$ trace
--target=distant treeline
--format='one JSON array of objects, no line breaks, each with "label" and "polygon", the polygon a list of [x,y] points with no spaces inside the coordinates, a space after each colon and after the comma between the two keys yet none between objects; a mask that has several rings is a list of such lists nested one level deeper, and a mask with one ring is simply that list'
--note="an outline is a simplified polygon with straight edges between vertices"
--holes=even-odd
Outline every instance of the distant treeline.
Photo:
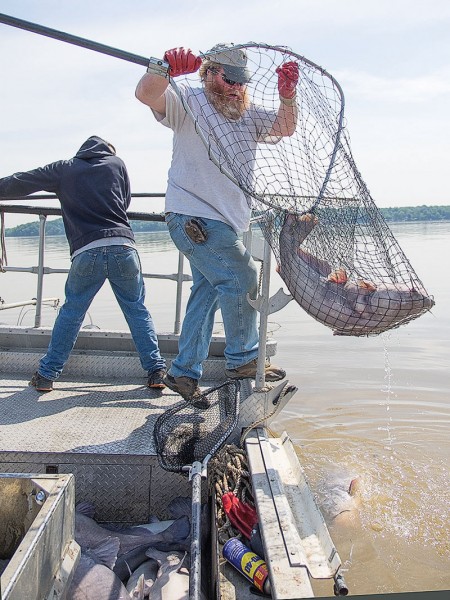
[{"label": "distant treeline", "polygon": [[450,220],[450,206],[434,206],[420,205],[422,206],[408,207],[404,207],[382,208],[380,209],[385,219],[390,222],[403,222],[426,221],[441,221]]},{"label": "distant treeline", "polygon": [[[5,235],[13,237],[30,237],[39,235],[39,221],[38,221],[25,224],[22,224],[12,228],[5,229]],[[131,221],[131,225],[134,232],[154,232],[167,231],[167,225],[163,222],[152,222],[136,220],[137,221]],[[65,231],[62,218],[57,219],[46,222],[45,232],[47,236],[65,235]]]},{"label": "distant treeline", "polygon": [[[450,220],[450,206],[445,206],[421,205],[423,206],[407,207],[379,208],[387,222],[407,222],[430,221],[443,221]],[[26,237],[39,236],[39,221],[24,224],[4,230],[6,236]],[[167,231],[166,223],[160,222],[152,222],[137,220],[131,222],[132,228],[134,232],[152,232]],[[65,234],[63,223],[61,218],[46,222],[46,235],[48,236]]]}]

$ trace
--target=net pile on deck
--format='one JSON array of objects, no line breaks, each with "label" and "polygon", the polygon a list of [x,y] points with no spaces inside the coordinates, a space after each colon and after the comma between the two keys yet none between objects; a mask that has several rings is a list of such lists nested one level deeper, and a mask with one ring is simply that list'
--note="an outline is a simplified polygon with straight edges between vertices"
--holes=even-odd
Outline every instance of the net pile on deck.
[{"label": "net pile on deck", "polygon": [[[429,310],[434,304],[371,197],[351,154],[349,139],[344,126],[344,99],[341,87],[324,69],[286,48],[250,43],[237,46],[247,53],[247,65],[253,76],[247,87],[247,102],[259,106],[276,114],[280,105],[276,68],[285,62],[294,61],[299,64],[300,74],[296,92],[297,124],[294,134],[288,137],[272,135],[258,140],[255,154],[255,139],[249,139],[245,119],[254,118],[257,132],[262,130],[256,113],[246,113],[243,119],[232,120],[223,118],[199,103],[197,94],[195,104],[185,108],[196,123],[197,131],[208,147],[211,160],[242,189],[252,203],[264,236],[271,246],[278,263],[278,272],[297,303],[316,319],[333,330],[335,334],[356,336],[377,334],[406,323]],[[198,73],[183,78],[182,84],[198,88],[200,84]],[[171,84],[177,89],[178,80]]]},{"label": "net pile on deck", "polygon": [[176,472],[187,471],[186,466],[192,465],[195,461],[204,462],[205,458],[214,456],[234,429],[238,420],[240,399],[239,390],[239,381],[231,380],[204,391],[203,398],[209,405],[205,408],[199,409],[191,403],[183,401],[166,410],[156,421],[154,429],[154,439],[159,463],[166,470]]}]

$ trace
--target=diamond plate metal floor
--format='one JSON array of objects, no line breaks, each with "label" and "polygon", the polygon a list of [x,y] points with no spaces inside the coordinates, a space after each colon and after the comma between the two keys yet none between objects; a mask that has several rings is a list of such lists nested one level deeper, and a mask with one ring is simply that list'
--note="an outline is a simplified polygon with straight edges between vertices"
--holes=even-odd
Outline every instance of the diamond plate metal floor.
[{"label": "diamond plate metal floor", "polygon": [[0,471],[8,473],[73,473],[75,477],[77,502],[88,501],[95,505],[97,520],[115,522],[147,522],[150,515],[167,518],[166,508],[173,497],[190,495],[191,485],[185,475],[167,472],[159,466],[153,442],[153,430],[156,420],[167,408],[184,401],[170,390],[152,390],[147,387],[145,376],[135,376],[124,379],[111,379],[63,375],[55,384],[53,392],[41,393],[29,384],[29,377],[2,371],[0,385]]},{"label": "diamond plate metal floor", "polygon": [[180,396],[168,390],[151,390],[146,385],[146,379],[135,377],[123,380],[114,380],[110,383],[90,377],[87,381],[79,377],[75,380],[64,376],[55,383],[53,391],[45,393],[37,392],[22,375],[9,374],[4,374],[0,384],[0,447],[3,452],[80,453],[131,455],[155,455],[153,440],[153,429],[155,421],[163,411],[181,401]]},{"label": "diamond plate metal floor", "polygon": [[[178,403],[185,404],[180,396],[168,390],[152,390],[147,387],[146,375],[135,352],[123,347],[125,336],[116,332],[96,332],[80,338],[79,348],[72,352],[61,376],[55,383],[53,392],[39,393],[29,382],[49,341],[49,331],[40,329],[0,328],[0,473],[74,473],[77,502],[90,501],[96,506],[96,517],[101,521],[122,522],[146,522],[150,515],[167,518],[166,509],[170,501],[179,496],[190,496],[191,486],[187,475],[165,471],[159,463],[153,441],[153,431],[156,420],[164,411]],[[237,443],[242,429],[274,412],[276,390],[256,395],[252,394],[252,380],[242,380],[240,393],[241,401],[240,419],[231,443]],[[216,386],[226,379],[224,359],[217,353],[204,362],[204,378],[201,382],[202,389]],[[177,348],[177,338],[173,336],[165,341],[167,351],[164,355],[169,367]]]}]

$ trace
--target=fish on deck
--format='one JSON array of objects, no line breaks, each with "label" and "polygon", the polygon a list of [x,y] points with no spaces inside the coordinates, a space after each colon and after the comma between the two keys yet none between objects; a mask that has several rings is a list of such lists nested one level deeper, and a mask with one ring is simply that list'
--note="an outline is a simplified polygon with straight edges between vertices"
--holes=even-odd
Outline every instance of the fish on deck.
[{"label": "fish on deck", "polygon": [[127,582],[131,574],[147,560],[146,552],[149,547],[147,544],[142,544],[134,548],[119,556],[118,557],[113,568],[114,573],[117,575],[122,582]]},{"label": "fish on deck", "polygon": [[132,598],[139,598],[140,600],[150,596],[152,586],[156,580],[159,567],[158,562],[153,559],[147,559],[138,567],[134,570],[128,579],[126,587]]},{"label": "fish on deck", "polygon": [[[176,499],[172,501],[176,507],[179,499],[181,501],[183,509],[173,514],[171,512],[171,505],[168,506],[169,513],[173,517],[169,520],[161,521],[155,517],[148,523],[125,527],[123,526],[111,528],[111,531],[119,531],[123,534],[137,535],[144,529],[154,534],[163,532],[176,523],[177,533],[172,544],[163,543],[162,546],[167,550],[168,546],[179,551],[185,551],[190,549],[190,524],[189,515],[191,511],[190,504],[192,500],[183,498]],[[141,544],[119,555],[113,570],[123,583],[129,579],[131,573],[138,569],[148,558],[146,554],[149,544],[147,543]],[[186,501],[189,501],[188,510],[185,511]],[[185,533],[187,537],[182,537]]]},{"label": "fish on deck", "polygon": [[69,599],[74,600],[143,600],[147,597],[156,579],[156,575],[162,565],[155,560],[150,560],[146,552],[151,547],[163,557],[167,556],[161,550],[174,552],[174,549],[183,550],[190,535],[190,521],[185,514],[169,521],[128,527],[99,525],[94,519],[95,507],[86,501],[76,505],[75,518],[75,538],[81,548],[81,557],[71,585]]},{"label": "fish on deck", "polygon": [[68,591],[68,597],[71,600],[130,600],[131,596],[121,581],[112,570],[119,550],[120,542],[118,538],[110,537],[102,540],[99,544],[92,548],[86,548],[82,550],[79,564],[76,569]]},{"label": "fish on deck", "polygon": [[314,256],[300,247],[309,234],[318,223],[317,217],[310,213],[299,215],[287,213],[280,234],[279,244],[280,258],[277,270],[293,297],[304,310],[318,321],[330,327],[335,335],[352,335],[356,336],[377,334],[397,326],[423,313],[432,308],[434,301],[425,291],[400,283],[371,282],[360,279],[352,282],[344,268],[333,269],[327,261]]},{"label": "fish on deck", "polygon": [[155,533],[144,528],[131,528],[114,531],[100,525],[93,518],[96,509],[90,504],[85,502],[77,505],[75,513],[75,538],[81,548],[93,548],[106,539],[112,537],[118,538],[120,543],[118,555],[119,557],[142,546],[152,546],[162,550],[171,550],[181,545],[183,548],[190,533],[190,523],[188,518],[183,516],[176,520],[168,527]]},{"label": "fish on deck", "polygon": [[189,595],[189,573],[184,564],[186,553],[175,552],[165,553],[154,548],[150,548],[146,551],[148,557],[157,561],[159,567],[156,580],[151,589],[151,596],[152,600],[187,600]]}]

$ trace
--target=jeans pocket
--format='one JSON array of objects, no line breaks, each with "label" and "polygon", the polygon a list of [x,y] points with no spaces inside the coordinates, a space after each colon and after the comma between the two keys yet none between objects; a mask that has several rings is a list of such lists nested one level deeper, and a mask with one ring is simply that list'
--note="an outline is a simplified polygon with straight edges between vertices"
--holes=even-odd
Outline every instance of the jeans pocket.
[{"label": "jeans pocket", "polygon": [[78,255],[73,259],[71,269],[73,273],[80,277],[85,278],[91,277],[93,275],[97,256],[97,253],[93,252],[85,251]]},{"label": "jeans pocket", "polygon": [[139,257],[137,251],[131,248],[124,248],[123,251],[115,253],[114,257],[120,276],[125,279],[133,279],[137,277],[140,272],[141,268]]},{"label": "jeans pocket", "polygon": [[182,217],[172,214],[167,222],[168,227],[172,240],[179,251],[188,256],[192,255],[194,250],[195,245],[187,235],[184,229],[184,222],[191,217]]}]

